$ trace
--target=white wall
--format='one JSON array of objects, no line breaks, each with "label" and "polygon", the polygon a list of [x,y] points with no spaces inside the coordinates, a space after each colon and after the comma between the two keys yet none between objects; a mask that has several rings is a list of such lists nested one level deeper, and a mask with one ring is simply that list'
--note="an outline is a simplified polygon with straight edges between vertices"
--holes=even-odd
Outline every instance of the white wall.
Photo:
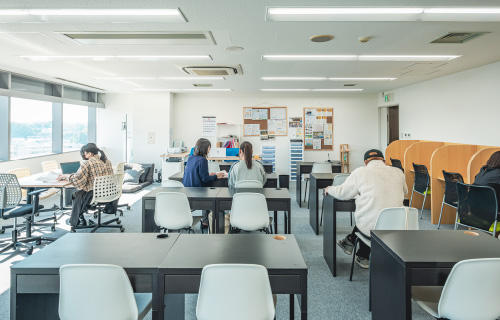
[{"label": "white wall", "polygon": [[500,141],[500,62],[472,69],[402,88],[393,91],[395,100],[385,104],[382,97],[378,94],[378,106],[399,104],[400,133],[411,133],[411,139],[429,140],[473,144],[499,146]]},{"label": "white wall", "polygon": [[[243,107],[255,106],[265,102],[269,104],[287,107],[289,117],[303,117],[303,107],[334,107],[334,150],[329,152],[332,160],[340,158],[339,144],[348,143],[351,151],[351,170],[363,164],[362,158],[365,151],[378,146],[378,122],[377,99],[375,94],[339,94],[335,95],[295,94],[239,94],[235,93],[201,94],[182,93],[174,95],[172,104],[173,112],[173,140],[182,140],[190,149],[201,136],[202,116],[217,116],[217,122],[222,122],[242,124],[243,120]],[[289,174],[289,137],[277,137],[275,141],[262,141],[257,137],[242,137],[254,145],[254,153],[260,153],[260,146],[275,144],[277,148],[277,158],[276,169],[278,173]],[[326,151],[305,151],[305,161],[327,161],[328,156]]]}]

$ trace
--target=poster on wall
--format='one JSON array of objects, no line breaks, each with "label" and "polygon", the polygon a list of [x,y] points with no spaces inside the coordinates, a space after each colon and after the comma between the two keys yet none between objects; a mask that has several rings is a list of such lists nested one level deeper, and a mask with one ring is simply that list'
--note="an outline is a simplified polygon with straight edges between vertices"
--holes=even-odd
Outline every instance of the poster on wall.
[{"label": "poster on wall", "polygon": [[[267,140],[269,139],[269,135],[276,137],[277,136],[288,136],[287,115],[287,108],[278,106],[260,107],[254,106],[256,107],[243,107],[243,136],[257,136],[255,137],[263,136]],[[268,133],[261,135],[261,131],[265,131]]]},{"label": "poster on wall", "polygon": [[202,136],[205,137],[215,137],[216,135],[216,117],[210,116],[203,116],[202,119]]},{"label": "poster on wall", "polygon": [[317,108],[311,107],[309,108],[304,108],[304,128],[305,150],[333,150],[333,108]]},{"label": "poster on wall", "polygon": [[289,117],[289,131],[292,139],[298,139],[302,138],[303,132],[303,128],[302,117]]}]

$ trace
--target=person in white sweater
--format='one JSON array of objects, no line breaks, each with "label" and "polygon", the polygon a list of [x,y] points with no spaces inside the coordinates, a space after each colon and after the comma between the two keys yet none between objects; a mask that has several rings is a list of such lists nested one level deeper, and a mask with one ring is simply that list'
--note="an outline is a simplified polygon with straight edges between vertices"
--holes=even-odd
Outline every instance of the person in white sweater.
[{"label": "person in white sweater", "polygon": [[[364,162],[366,166],[355,169],[345,181],[344,183],[338,186],[330,186],[325,189],[325,195],[327,193],[340,200],[344,200],[355,199],[356,206],[355,217],[355,226],[352,232],[345,238],[336,242],[347,254],[351,256],[356,238],[355,232],[360,232],[369,238],[370,232],[374,227],[380,211],[386,208],[402,206],[405,197],[408,192],[404,174],[400,169],[385,164],[383,153],[375,149],[371,149],[364,154]],[[363,268],[369,268],[369,263],[370,247],[360,241],[358,250],[356,254],[356,262]]]}]

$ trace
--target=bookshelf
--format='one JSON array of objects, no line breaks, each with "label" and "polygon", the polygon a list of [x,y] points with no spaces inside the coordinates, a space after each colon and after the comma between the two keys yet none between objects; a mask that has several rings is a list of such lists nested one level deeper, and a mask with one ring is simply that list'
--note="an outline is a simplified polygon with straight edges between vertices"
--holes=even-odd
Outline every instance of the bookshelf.
[{"label": "bookshelf", "polygon": [[343,173],[349,173],[349,149],[348,144],[341,144],[340,147],[340,152],[341,172]]},{"label": "bookshelf", "polygon": [[229,141],[235,140],[235,144],[234,147],[238,149],[241,135],[241,125],[237,124],[225,123],[216,123],[216,147],[223,148],[225,144]]}]

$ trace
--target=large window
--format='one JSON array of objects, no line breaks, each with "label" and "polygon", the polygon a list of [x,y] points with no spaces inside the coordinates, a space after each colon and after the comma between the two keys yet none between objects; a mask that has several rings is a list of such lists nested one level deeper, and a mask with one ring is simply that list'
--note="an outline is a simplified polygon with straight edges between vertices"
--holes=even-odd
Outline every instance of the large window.
[{"label": "large window", "polygon": [[63,152],[78,150],[85,144],[88,142],[88,107],[79,105],[63,104]]},{"label": "large window", "polygon": [[11,160],[49,154],[52,153],[52,103],[43,101],[15,98],[11,98],[10,119],[10,158]]}]

